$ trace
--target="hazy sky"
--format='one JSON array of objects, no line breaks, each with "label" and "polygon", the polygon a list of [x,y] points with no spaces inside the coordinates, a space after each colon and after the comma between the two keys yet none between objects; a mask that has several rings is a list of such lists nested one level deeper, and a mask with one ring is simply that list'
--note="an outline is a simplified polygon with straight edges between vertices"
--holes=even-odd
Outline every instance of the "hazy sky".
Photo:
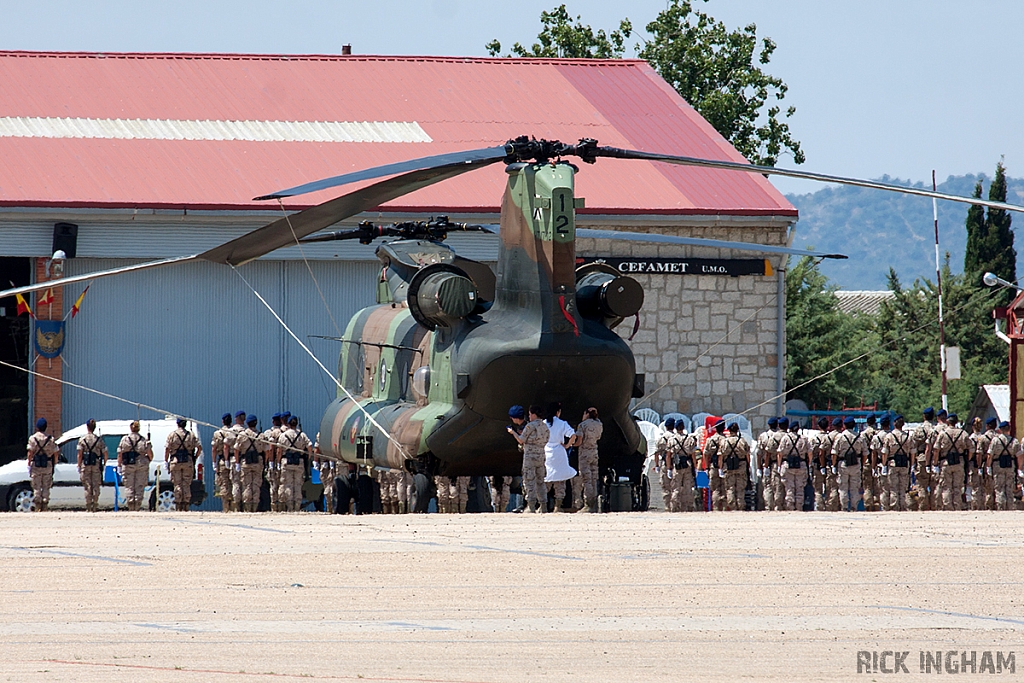
[{"label": "hazy sky", "polygon": [[[878,177],[883,174],[924,181],[935,168],[941,181],[946,175],[991,171],[1002,154],[1011,176],[1024,176],[1024,90],[1021,86],[1021,36],[1024,31],[1024,2],[1009,0],[711,0],[703,7],[732,28],[755,22],[760,35],[770,37],[780,45],[768,69],[790,85],[786,103],[798,107],[790,125],[807,156],[806,170],[843,175]],[[345,42],[358,54],[486,55],[484,44],[496,37],[506,46],[536,38],[540,11],[556,6],[559,0],[289,0],[178,0],[158,3],[135,0],[0,0],[0,49],[111,51],[171,51],[280,53],[338,53]],[[627,15],[643,37],[643,26],[665,7],[665,0],[633,0],[629,3],[604,0],[568,1],[568,10],[596,28],[613,29]],[[773,178],[782,191],[814,191],[814,184]]]}]

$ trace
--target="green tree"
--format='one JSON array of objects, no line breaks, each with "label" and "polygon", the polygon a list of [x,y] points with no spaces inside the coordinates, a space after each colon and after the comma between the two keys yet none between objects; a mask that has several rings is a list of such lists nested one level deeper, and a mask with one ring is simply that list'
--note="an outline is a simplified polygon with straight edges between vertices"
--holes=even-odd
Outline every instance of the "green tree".
[{"label": "green tree", "polygon": [[[607,34],[604,30],[593,31],[590,26],[581,23],[581,17],[577,16],[574,23],[566,8],[563,4],[549,12],[543,10],[540,16],[542,28],[537,41],[529,49],[517,42],[512,46],[511,54],[522,57],[572,58],[596,58],[601,59],[622,58],[625,48],[625,41],[631,36],[632,26],[628,19],[623,19],[620,23],[619,29]],[[496,38],[485,46],[491,56],[498,56],[502,49],[500,43]]]},{"label": "green tree", "polygon": [[817,262],[805,256],[786,272],[786,375],[788,398],[797,398],[818,409],[860,404],[869,374],[869,365],[861,361],[848,365],[819,379],[815,378],[866,352],[871,347],[874,336],[871,319],[861,316],[852,316],[839,310],[834,294],[835,288],[819,270]]},{"label": "green tree", "polygon": [[[1016,254],[1010,213],[1000,209],[988,209],[987,214],[983,207],[972,205],[969,210],[966,223],[968,239],[964,262],[964,272],[970,282],[976,286],[981,287],[981,277],[987,270],[1011,282],[1016,282]],[[989,188],[989,200],[1005,202],[1007,197],[1007,184],[1004,165],[1000,161],[996,168],[995,176]],[[1006,305],[1013,298],[1013,291],[1001,290],[996,298],[998,305]],[[975,186],[974,197],[981,197],[982,186],[980,182]]]},{"label": "green tree", "polygon": [[[697,8],[692,0],[669,0],[667,8],[645,27],[652,39],[642,43],[638,52],[692,106],[747,159],[756,164],[774,166],[782,154],[790,154],[797,165],[806,161],[799,142],[793,138],[787,120],[796,112],[794,107],[781,107],[788,88],[781,78],[770,75],[764,70],[777,46],[770,38],[757,39],[755,23],[734,31]],[[595,31],[578,17],[573,21],[564,4],[541,14],[542,29],[537,40],[529,49],[516,42],[510,54],[528,57],[621,58],[632,32],[632,24],[624,18],[616,32]],[[499,40],[493,40],[485,46],[492,56],[500,55],[502,49]]]}]

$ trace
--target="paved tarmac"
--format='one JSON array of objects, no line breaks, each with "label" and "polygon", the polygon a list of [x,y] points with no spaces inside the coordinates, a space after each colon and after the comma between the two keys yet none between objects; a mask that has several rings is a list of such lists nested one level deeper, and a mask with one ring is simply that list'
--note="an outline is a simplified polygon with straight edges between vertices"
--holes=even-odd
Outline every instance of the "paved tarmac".
[{"label": "paved tarmac", "polygon": [[[305,514],[0,513],[0,681],[278,681],[311,677],[324,680],[489,682],[814,680],[879,679],[857,671],[857,652],[901,651],[911,678],[918,678],[921,652],[969,652],[1002,656],[1003,680],[1024,676],[1024,513],[894,513],[890,514],[765,513],[336,516]],[[1005,657],[1012,652],[1017,670],[1011,676]]]}]

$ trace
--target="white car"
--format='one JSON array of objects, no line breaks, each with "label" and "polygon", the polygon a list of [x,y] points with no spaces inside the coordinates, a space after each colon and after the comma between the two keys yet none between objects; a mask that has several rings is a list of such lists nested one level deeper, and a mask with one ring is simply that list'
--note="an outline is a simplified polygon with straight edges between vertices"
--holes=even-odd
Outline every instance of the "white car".
[{"label": "white car", "polygon": [[[62,434],[56,441],[61,450],[54,473],[49,508],[85,509],[85,498],[77,467],[77,441],[88,432],[84,424]],[[174,495],[170,483],[164,450],[168,435],[177,427],[173,416],[161,420],[142,420],[140,433],[147,436],[152,442],[154,458],[150,465],[150,480],[144,492],[144,500],[148,500],[150,509],[165,511],[174,510]],[[108,451],[108,459],[99,501],[100,508],[115,509],[115,489],[117,493],[117,508],[122,509],[125,505],[125,488],[115,485],[118,445],[122,437],[130,432],[131,420],[96,421],[96,434],[102,437]],[[21,512],[32,511],[34,497],[26,459],[20,459],[0,467],[0,509]],[[194,480],[192,490],[192,504],[201,504],[206,492],[202,483]],[[190,421],[186,429],[197,435],[196,425]],[[159,472],[159,495],[156,485]]]}]

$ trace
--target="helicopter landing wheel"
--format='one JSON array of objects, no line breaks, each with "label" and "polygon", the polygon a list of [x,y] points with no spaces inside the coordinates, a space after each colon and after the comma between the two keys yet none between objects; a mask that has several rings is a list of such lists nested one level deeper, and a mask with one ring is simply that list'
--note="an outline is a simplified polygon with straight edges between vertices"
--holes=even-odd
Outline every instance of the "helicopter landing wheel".
[{"label": "helicopter landing wheel", "polygon": [[414,481],[414,490],[412,506],[412,512],[417,513],[424,513],[428,512],[429,504],[434,495],[433,484],[431,478],[424,474],[420,473],[416,473],[413,477]]}]

